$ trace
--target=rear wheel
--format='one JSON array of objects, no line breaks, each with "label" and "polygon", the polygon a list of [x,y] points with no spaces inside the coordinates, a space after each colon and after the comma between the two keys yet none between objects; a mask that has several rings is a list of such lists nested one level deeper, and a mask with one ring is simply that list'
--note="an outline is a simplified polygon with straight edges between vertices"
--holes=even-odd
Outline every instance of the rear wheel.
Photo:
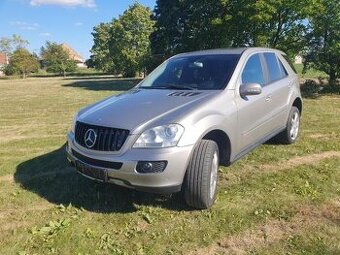
[{"label": "rear wheel", "polygon": [[300,113],[297,107],[293,106],[290,111],[286,127],[287,128],[274,139],[281,143],[286,144],[291,144],[295,142],[298,138],[300,126]]},{"label": "rear wheel", "polygon": [[209,140],[202,140],[195,148],[186,173],[185,179],[183,185],[184,192],[184,196],[185,200],[188,205],[198,209],[205,209],[211,207],[214,202],[216,197],[217,183],[218,179],[219,157],[219,152],[217,144],[213,141]]}]

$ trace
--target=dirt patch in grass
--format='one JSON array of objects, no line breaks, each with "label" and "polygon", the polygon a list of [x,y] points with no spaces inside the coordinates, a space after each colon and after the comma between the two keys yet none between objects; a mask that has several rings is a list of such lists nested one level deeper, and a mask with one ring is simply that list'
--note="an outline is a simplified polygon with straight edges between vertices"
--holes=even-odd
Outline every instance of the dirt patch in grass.
[{"label": "dirt patch in grass", "polygon": [[[46,172],[39,174],[34,175],[32,176],[28,175],[21,177],[23,182],[31,181],[35,179],[39,179],[40,178],[53,176],[57,174],[64,174],[62,175],[72,174],[73,172],[74,171],[66,170],[61,170],[59,171],[54,171]],[[5,176],[0,176],[0,183],[1,181],[6,182],[13,182],[14,180],[14,179],[13,175],[3,175]]]},{"label": "dirt patch in grass", "polygon": [[44,202],[40,204],[36,204],[33,206],[28,206],[25,208],[26,207],[14,208],[6,209],[0,212],[0,219],[2,219],[14,214],[15,212],[16,214],[19,210],[22,212],[26,212],[42,211],[47,210],[53,207],[55,205],[45,202]]},{"label": "dirt patch in grass", "polygon": [[304,165],[317,165],[320,161],[334,157],[340,157],[340,151],[328,151],[326,152],[319,153],[307,155],[295,157],[284,162],[283,163],[282,161],[280,165],[272,165],[270,164],[266,165],[262,165],[260,168],[266,171],[271,171],[288,169],[294,167]]},{"label": "dirt patch in grass", "polygon": [[13,175],[9,174],[9,175],[0,176],[0,182],[13,182],[14,180]]},{"label": "dirt patch in grass", "polygon": [[65,137],[65,135],[31,135],[23,135],[17,134],[19,135],[13,135],[13,134],[9,136],[5,136],[1,138],[0,139],[0,143],[6,143],[12,141],[22,140],[27,139],[40,139],[56,137]]},{"label": "dirt patch in grass", "polygon": [[223,181],[228,183],[228,185],[240,182],[240,177],[250,176],[254,176],[255,173],[272,173],[281,171],[293,168],[298,166],[305,165],[318,165],[320,161],[336,157],[336,158],[340,157],[340,151],[327,151],[324,152],[295,157],[290,159],[286,161],[282,161],[274,164],[265,164],[257,166],[246,165],[241,168],[237,169],[237,171],[225,172],[221,174],[221,184]]},{"label": "dirt patch in grass", "polygon": [[18,211],[23,214],[31,213],[35,213],[39,211],[45,211],[51,209],[55,205],[48,203],[44,202],[40,204],[36,204],[32,207],[25,207],[6,209],[1,211],[0,214],[0,232],[12,230],[28,226],[30,225],[30,219],[29,221],[27,217],[23,221],[19,214],[18,216]]},{"label": "dirt patch in grass", "polygon": [[190,254],[200,255],[207,254],[246,254],[250,251],[268,246],[269,245],[285,239],[290,236],[302,233],[304,230],[316,227],[323,224],[325,221],[329,222],[330,221],[335,224],[339,224],[340,218],[340,200],[332,200],[317,207],[316,206],[306,205],[300,207],[297,214],[289,221],[270,219],[264,224],[259,225],[252,229],[233,235],[224,238],[218,242],[208,247],[197,249]]},{"label": "dirt patch in grass", "polygon": [[329,140],[338,138],[338,135],[335,133],[328,134],[320,133],[316,133],[309,135],[310,138],[315,139]]}]

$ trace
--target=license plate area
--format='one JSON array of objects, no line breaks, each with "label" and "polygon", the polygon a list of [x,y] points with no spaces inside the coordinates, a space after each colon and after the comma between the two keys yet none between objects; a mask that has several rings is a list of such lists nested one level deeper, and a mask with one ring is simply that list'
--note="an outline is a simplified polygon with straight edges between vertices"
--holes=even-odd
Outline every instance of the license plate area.
[{"label": "license plate area", "polygon": [[75,166],[76,164],[76,169],[81,173],[92,178],[103,181],[107,181],[107,171],[103,169],[93,167],[89,165],[83,163],[79,161],[76,161]]}]

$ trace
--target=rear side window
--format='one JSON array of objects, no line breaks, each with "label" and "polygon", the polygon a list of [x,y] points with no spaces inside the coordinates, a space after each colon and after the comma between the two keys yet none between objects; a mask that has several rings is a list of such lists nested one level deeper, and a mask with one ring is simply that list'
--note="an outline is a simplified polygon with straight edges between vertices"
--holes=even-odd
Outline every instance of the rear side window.
[{"label": "rear side window", "polygon": [[279,62],[275,54],[276,53],[264,53],[264,56],[267,64],[269,75],[269,81],[270,83],[277,80],[281,79],[284,76],[281,67],[279,66]]},{"label": "rear side window", "polygon": [[251,56],[247,62],[247,63],[242,73],[241,79],[242,77],[242,83],[259,83],[262,87],[265,83],[263,71],[259,54],[254,54],[256,55]]},{"label": "rear side window", "polygon": [[280,59],[278,59],[279,63],[281,69],[282,77],[288,76],[288,74],[283,64]]}]

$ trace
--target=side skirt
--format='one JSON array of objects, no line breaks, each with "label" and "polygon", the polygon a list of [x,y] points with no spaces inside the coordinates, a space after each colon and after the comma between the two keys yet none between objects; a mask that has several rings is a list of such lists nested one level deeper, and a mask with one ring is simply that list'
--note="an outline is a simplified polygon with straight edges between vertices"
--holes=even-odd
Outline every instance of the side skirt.
[{"label": "side skirt", "polygon": [[286,127],[282,128],[281,128],[270,134],[266,136],[252,145],[251,145],[242,151],[238,154],[231,160],[230,159],[230,163],[232,163],[240,159],[247,154],[256,148],[264,143],[277,135],[282,132],[285,128]]}]

